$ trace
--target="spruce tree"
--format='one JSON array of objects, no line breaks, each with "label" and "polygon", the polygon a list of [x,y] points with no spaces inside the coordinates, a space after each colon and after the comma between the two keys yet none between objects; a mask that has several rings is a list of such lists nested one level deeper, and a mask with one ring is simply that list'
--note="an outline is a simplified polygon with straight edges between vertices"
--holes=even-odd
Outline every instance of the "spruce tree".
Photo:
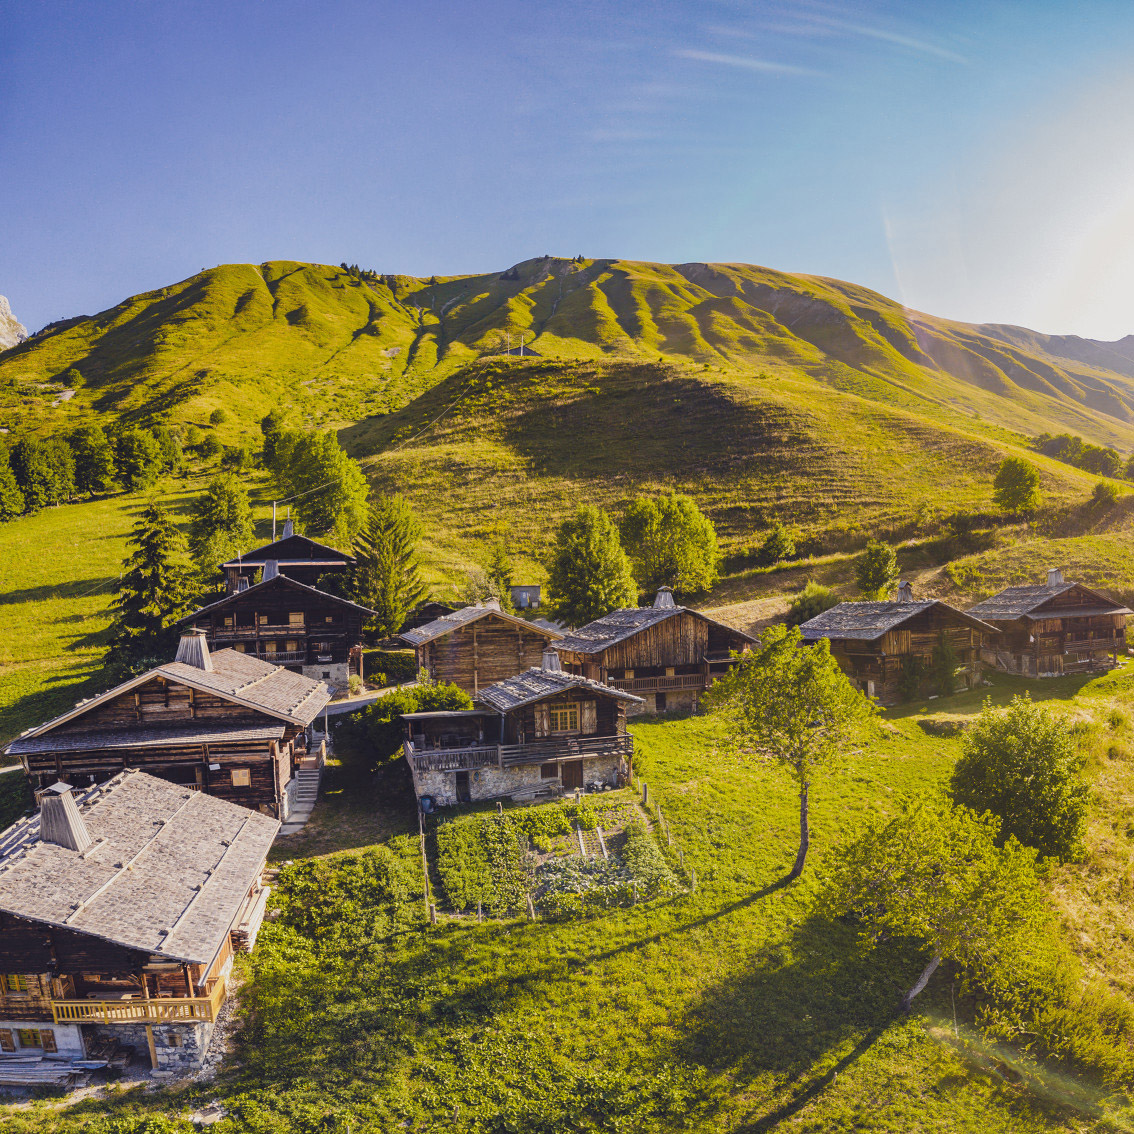
[{"label": "spruce tree", "polygon": [[132,670],[169,660],[176,635],[171,626],[187,609],[191,596],[189,572],[184,560],[185,541],[166,510],[154,501],[147,506],[134,526],[129,545],[131,550],[123,564],[123,574],[113,606],[115,615],[110,632],[107,659],[116,668]]},{"label": "spruce tree", "polygon": [[424,588],[419,575],[417,544],[420,534],[419,525],[407,501],[399,494],[377,499],[371,508],[364,527],[356,539],[354,549],[356,560],[348,579],[348,592],[354,601],[375,611],[377,616],[368,625],[380,638],[390,637],[399,631],[409,614],[424,596]]},{"label": "spruce tree", "polygon": [[104,431],[99,424],[82,426],[71,436],[71,444],[75,457],[75,486],[79,493],[91,495],[105,494],[114,490],[116,469],[113,453]]},{"label": "spruce tree", "polygon": [[20,488],[10,465],[7,446],[0,441],[0,522],[10,520],[23,513],[25,506],[24,496]]},{"label": "spruce tree", "polygon": [[487,574],[489,584],[502,609],[513,614],[514,610],[510,591],[514,581],[514,568],[510,558],[505,540],[501,538],[495,543]]},{"label": "spruce tree", "polygon": [[548,588],[556,617],[572,626],[581,626],[618,608],[636,606],[638,590],[632,574],[630,562],[622,548],[617,529],[606,512],[592,505],[584,505],[558,528],[549,571]]},{"label": "spruce tree", "polygon": [[249,495],[242,482],[233,474],[221,474],[211,479],[204,492],[192,503],[189,542],[191,555],[203,585],[208,586],[213,580],[219,564],[226,562],[251,547],[254,533]]}]

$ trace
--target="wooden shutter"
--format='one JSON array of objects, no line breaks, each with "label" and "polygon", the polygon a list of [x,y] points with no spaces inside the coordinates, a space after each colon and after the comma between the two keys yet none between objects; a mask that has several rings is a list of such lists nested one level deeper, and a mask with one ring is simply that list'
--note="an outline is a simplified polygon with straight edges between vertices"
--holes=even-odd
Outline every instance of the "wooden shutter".
[{"label": "wooden shutter", "polygon": [[4,1052],[13,1053],[16,1051],[13,1031],[10,1029],[0,1029],[0,1051]]},{"label": "wooden shutter", "polygon": [[40,1035],[42,1050],[46,1053],[57,1053],[57,1047],[53,1029],[40,1029]]},{"label": "wooden shutter", "polygon": [[597,730],[597,706],[595,701],[591,700],[587,700],[580,703],[580,716],[581,732],[586,735],[593,735]]},{"label": "wooden shutter", "polygon": [[545,704],[537,704],[534,709],[535,727],[535,736],[538,738],[547,737],[550,733],[550,724],[549,707]]}]

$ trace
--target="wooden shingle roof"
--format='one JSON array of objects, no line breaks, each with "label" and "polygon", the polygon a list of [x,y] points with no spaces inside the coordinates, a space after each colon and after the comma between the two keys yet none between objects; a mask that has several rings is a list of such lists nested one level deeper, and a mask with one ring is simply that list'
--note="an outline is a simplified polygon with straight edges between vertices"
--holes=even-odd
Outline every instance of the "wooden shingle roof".
[{"label": "wooden shingle roof", "polygon": [[687,613],[703,620],[749,643],[754,643],[756,639],[744,632],[713,619],[698,611],[681,606],[647,607],[618,609],[575,630],[568,632],[554,647],[559,650],[587,654],[600,653],[667,619]]},{"label": "wooden shingle roof", "polygon": [[642,698],[586,678],[559,670],[534,667],[522,673],[500,681],[479,691],[475,700],[502,713],[568,690],[577,690],[605,696],[630,703],[644,704]]},{"label": "wooden shingle roof", "polygon": [[181,962],[208,964],[216,955],[259,874],[280,825],[278,820],[207,794],[135,771],[127,771],[78,797],[78,810],[94,844],[81,852],[41,840],[39,814],[20,821],[0,834],[0,910],[29,920],[90,935],[130,948]]},{"label": "wooden shingle roof", "polygon": [[1080,590],[1098,600],[1098,607],[1068,608],[1063,614],[1081,616],[1108,613],[1131,613],[1129,609],[1099,593],[1074,582],[1015,586],[1006,588],[997,594],[970,608],[968,613],[978,618],[1007,621],[1027,616],[1045,603],[1069,591]]},{"label": "wooden shingle roof", "polygon": [[996,634],[995,628],[966,613],[938,600],[888,600],[840,603],[801,625],[800,630],[805,641],[816,641],[822,638],[837,640],[874,640],[899,627],[917,615],[936,607],[943,608],[959,620],[975,629]]},{"label": "wooden shingle roof", "polygon": [[488,616],[493,616],[534,632],[552,640],[560,636],[556,631],[544,625],[540,625],[501,611],[497,603],[491,603],[470,605],[400,634],[400,638],[415,647],[467,626]]},{"label": "wooden shingle roof", "polygon": [[137,727],[112,730],[95,730],[21,737],[11,742],[7,750],[14,755],[99,749],[162,747],[167,745],[220,743],[232,741],[282,740],[285,728],[283,724],[265,727],[218,726],[214,721],[210,727],[167,728],[149,727]]},{"label": "wooden shingle roof", "polygon": [[355,562],[355,557],[327,545],[321,544],[305,536],[292,534],[253,550],[223,564],[221,568],[259,567],[270,560],[275,560],[281,567],[289,565],[326,566],[343,566]]}]

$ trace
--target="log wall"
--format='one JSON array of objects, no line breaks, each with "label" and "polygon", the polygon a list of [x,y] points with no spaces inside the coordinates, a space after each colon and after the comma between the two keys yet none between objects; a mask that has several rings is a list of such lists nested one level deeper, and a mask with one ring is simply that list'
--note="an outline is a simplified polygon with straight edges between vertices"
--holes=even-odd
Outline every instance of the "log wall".
[{"label": "log wall", "polygon": [[416,648],[417,666],[426,670],[435,680],[454,683],[472,695],[487,686],[541,665],[543,652],[550,639],[538,630],[490,614],[467,626],[458,628]]}]

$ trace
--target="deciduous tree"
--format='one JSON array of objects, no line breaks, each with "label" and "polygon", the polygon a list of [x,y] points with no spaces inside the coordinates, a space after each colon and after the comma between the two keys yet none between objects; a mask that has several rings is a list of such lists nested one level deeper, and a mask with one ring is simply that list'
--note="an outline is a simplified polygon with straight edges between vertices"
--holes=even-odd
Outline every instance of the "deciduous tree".
[{"label": "deciduous tree", "polygon": [[798,592],[789,609],[786,619],[787,626],[799,626],[829,609],[836,604],[838,600],[833,589],[809,579],[802,590]]},{"label": "deciduous tree", "polygon": [[872,945],[889,938],[908,938],[920,943],[929,953],[928,962],[900,1002],[906,1012],[943,959],[988,979],[1030,951],[1030,939],[1042,935],[1051,922],[1038,884],[1036,854],[1011,837],[1003,847],[996,846],[997,819],[959,807],[951,808],[917,802],[892,819],[878,818],[859,839],[839,852],[825,896],[826,911],[835,916],[855,915],[863,939]]},{"label": "deciduous tree", "polygon": [[229,561],[251,546],[254,534],[251,509],[248,493],[242,482],[232,474],[221,474],[211,479],[204,492],[192,503],[189,542],[191,554],[202,582],[206,585],[215,576],[219,564]]},{"label": "deciduous tree", "polygon": [[26,436],[18,439],[10,451],[9,460],[18,486],[24,497],[26,513],[32,513],[64,502],[74,493],[74,457],[68,444],[60,438],[51,438],[45,441]]},{"label": "deciduous tree", "polygon": [[953,771],[952,786],[955,801],[980,812],[989,811],[1000,820],[1002,837],[1012,837],[1046,855],[1068,860],[1080,857],[1085,830],[1089,792],[1081,777],[1083,761],[1067,723],[1025,695],[1014,697],[1006,708],[997,709],[987,700],[980,717],[962,738],[962,754]]},{"label": "deciduous tree", "polygon": [[116,470],[113,451],[101,425],[94,424],[81,427],[72,435],[70,442],[75,458],[75,484],[78,492],[93,495],[100,495],[112,492],[117,487],[115,482]]},{"label": "deciduous tree", "polygon": [[629,503],[620,526],[621,543],[630,560],[634,577],[641,590],[652,591],[665,584],[682,594],[700,593],[709,589],[717,582],[720,553],[714,527],[690,496],[672,493],[658,497],[638,497]]},{"label": "deciduous tree", "polygon": [[0,521],[8,521],[22,514],[25,507],[24,497],[11,468],[7,446],[0,439]]},{"label": "deciduous tree", "polygon": [[150,431],[137,428],[131,428],[123,431],[118,437],[116,449],[116,461],[119,474],[128,490],[135,491],[152,485],[161,471],[162,455],[158,441]]},{"label": "deciduous tree", "polygon": [[1034,511],[1042,501],[1039,473],[1033,465],[1020,457],[1008,457],[1003,460],[994,479],[993,489],[994,503],[1004,512],[1010,515],[1022,517]]},{"label": "deciduous tree", "polygon": [[548,590],[557,617],[569,625],[579,626],[621,607],[631,607],[637,604],[638,589],[633,577],[629,560],[621,546],[617,529],[607,513],[592,505],[585,505],[559,526],[549,567]]},{"label": "deciduous tree", "polygon": [[740,751],[774,759],[789,769],[798,783],[800,811],[800,845],[788,878],[795,879],[801,874],[809,847],[809,790],[814,774],[850,740],[856,729],[876,711],[872,703],[857,691],[831,655],[827,639],[821,639],[813,646],[803,647],[799,629],[773,626],[765,632],[758,647],[748,652],[710,688],[706,698],[710,710],[720,713],[731,729],[734,744]]}]

